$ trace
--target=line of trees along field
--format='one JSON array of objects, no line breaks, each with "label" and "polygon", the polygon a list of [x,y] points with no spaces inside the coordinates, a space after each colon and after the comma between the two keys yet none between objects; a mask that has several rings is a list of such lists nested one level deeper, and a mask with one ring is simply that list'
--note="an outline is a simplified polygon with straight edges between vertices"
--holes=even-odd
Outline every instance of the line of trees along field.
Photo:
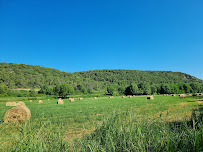
[{"label": "line of trees along field", "polygon": [[[184,73],[167,71],[149,71],[127,70],[98,70],[70,73],[64,72],[54,69],[37,66],[28,65],[22,64],[4,63],[0,63],[0,94],[10,95],[16,94],[11,89],[18,88],[40,88],[39,94],[55,95],[64,97],[73,94],[90,94],[94,92],[106,92],[106,94],[116,95],[121,94],[131,95],[162,94],[167,94],[174,93],[172,94],[183,93],[194,93],[203,92],[203,81],[192,76]],[[31,90],[30,93],[33,96],[37,93]]]}]

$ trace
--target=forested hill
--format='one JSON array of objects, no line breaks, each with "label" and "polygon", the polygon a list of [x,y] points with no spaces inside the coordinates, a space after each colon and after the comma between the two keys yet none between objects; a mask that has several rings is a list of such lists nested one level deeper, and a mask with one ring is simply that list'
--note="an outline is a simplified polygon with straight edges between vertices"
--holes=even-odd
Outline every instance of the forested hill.
[{"label": "forested hill", "polygon": [[85,78],[90,78],[96,81],[106,81],[116,85],[126,86],[130,84],[130,83],[134,83],[139,84],[143,82],[147,82],[151,85],[153,84],[174,83],[178,84],[179,83],[191,83],[195,82],[199,83],[203,83],[203,81],[197,78],[187,74],[179,72],[163,71],[149,71],[129,70],[91,70],[93,71],[76,72],[75,74],[79,76],[81,76]]},{"label": "forested hill", "polygon": [[165,83],[169,84],[170,83],[190,83],[195,82],[203,84],[203,81],[187,74],[182,73],[178,72],[162,71],[149,71],[127,70],[97,70],[81,72],[71,73],[64,72],[54,69],[37,66],[21,64],[5,63],[0,63],[0,85],[3,84],[11,88],[41,88],[41,86],[46,85],[52,87],[58,84],[69,84],[76,88],[79,87],[78,86],[97,91],[106,90],[107,85],[114,85],[115,88],[124,87],[128,86],[130,83],[134,83],[139,84],[143,82],[148,82],[150,85],[157,84],[157,85]]},{"label": "forested hill", "polygon": [[92,80],[88,80],[79,76],[76,75],[76,74],[64,72],[54,69],[37,66],[21,64],[5,63],[0,63],[0,84],[4,84],[10,88],[39,88],[44,85],[53,86],[57,84],[70,84],[74,86],[76,86],[79,84],[85,84],[87,85],[93,83]]}]

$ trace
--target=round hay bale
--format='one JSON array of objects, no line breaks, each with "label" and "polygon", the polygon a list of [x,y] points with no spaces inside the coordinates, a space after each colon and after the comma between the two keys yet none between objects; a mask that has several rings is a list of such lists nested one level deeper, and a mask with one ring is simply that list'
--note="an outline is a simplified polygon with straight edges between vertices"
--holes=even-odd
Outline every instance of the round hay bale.
[{"label": "round hay bale", "polygon": [[38,101],[39,105],[40,104],[44,102],[41,100]]},{"label": "round hay bale", "polygon": [[64,104],[64,102],[60,97],[57,102],[57,104]]},{"label": "round hay bale", "polygon": [[154,100],[154,97],[152,96],[148,96],[147,99],[150,100]]},{"label": "round hay bale", "polygon": [[134,94],[133,97],[136,97]]},{"label": "round hay bale", "polygon": [[83,100],[83,98],[79,98],[79,100]]},{"label": "round hay bale", "polygon": [[176,96],[176,94],[172,94],[172,96]]},{"label": "round hay bale", "polygon": [[21,101],[17,103],[16,106],[26,106],[24,102]]},{"label": "round hay bale", "polygon": [[122,96],[122,98],[125,98],[125,96]]},{"label": "round hay bale", "polygon": [[132,98],[132,96],[129,96],[129,98]]},{"label": "round hay bale", "polygon": [[110,95],[109,98],[112,98]]},{"label": "round hay bale", "polygon": [[74,102],[74,99],[70,98],[72,99],[69,99],[70,102]]},{"label": "round hay bale", "polygon": [[29,102],[32,102],[32,100],[29,100]]},{"label": "round hay bale", "polygon": [[50,101],[50,99],[47,100]]},{"label": "round hay bale", "polygon": [[6,102],[6,106],[16,106],[17,105],[16,102]]},{"label": "round hay bale", "polygon": [[94,97],[94,99],[97,99],[97,97]]},{"label": "round hay bale", "polygon": [[7,111],[4,117],[4,122],[6,123],[18,121],[22,121],[29,120],[31,116],[31,114],[30,109],[26,107],[26,106],[22,104],[23,105],[18,105],[15,107]]},{"label": "round hay bale", "polygon": [[180,98],[186,98],[186,95],[184,94],[180,94]]}]

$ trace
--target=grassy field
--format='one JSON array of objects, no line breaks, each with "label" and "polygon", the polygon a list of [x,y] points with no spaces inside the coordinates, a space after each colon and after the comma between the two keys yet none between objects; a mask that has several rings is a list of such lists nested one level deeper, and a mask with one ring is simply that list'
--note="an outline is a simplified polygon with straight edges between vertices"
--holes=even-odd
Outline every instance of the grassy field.
[{"label": "grassy field", "polygon": [[[72,103],[66,98],[63,105],[56,105],[57,100],[50,100],[44,99],[42,104],[38,104],[37,100],[30,102],[24,100],[28,108],[30,108],[32,116],[30,121],[25,122],[8,124],[2,123],[0,125],[0,151],[116,151],[203,151],[203,127],[202,123],[203,101],[203,97],[201,96],[194,97],[188,96],[184,99],[180,99],[177,95],[176,97],[168,96],[155,96],[155,100],[146,100],[146,96],[137,96],[139,97],[127,98],[116,97],[111,99],[104,97],[100,97],[96,100],[92,98],[84,98],[82,101],[77,99]],[[10,99],[2,98],[4,99],[0,99],[0,120],[2,120],[6,111],[12,107],[5,107],[5,101],[19,101],[21,100],[16,98]]]}]

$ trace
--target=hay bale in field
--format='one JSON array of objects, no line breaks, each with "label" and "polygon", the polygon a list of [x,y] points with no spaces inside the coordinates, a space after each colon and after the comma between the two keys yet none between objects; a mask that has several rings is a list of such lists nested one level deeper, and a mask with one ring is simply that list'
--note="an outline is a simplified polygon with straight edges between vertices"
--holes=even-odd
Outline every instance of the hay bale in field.
[{"label": "hay bale in field", "polygon": [[64,104],[64,102],[60,97],[57,102],[57,104]]},{"label": "hay bale in field", "polygon": [[97,97],[94,97],[94,99],[97,99]]},{"label": "hay bale in field", "polygon": [[50,99],[47,100],[50,101]]},{"label": "hay bale in field", "polygon": [[180,94],[180,98],[186,98],[186,94]]},{"label": "hay bale in field", "polygon": [[24,102],[19,102],[19,104],[17,104],[17,106],[7,111],[4,117],[4,122],[6,123],[18,121],[22,121],[29,120],[31,116],[31,113],[29,108],[27,108],[25,104],[22,103]]},{"label": "hay bale in field", "polygon": [[79,100],[83,100],[83,98],[79,98]]},{"label": "hay bale in field", "polygon": [[172,94],[172,96],[176,96],[176,94]]},{"label": "hay bale in field", "polygon": [[6,102],[6,106],[16,106],[17,105],[16,102]]},{"label": "hay bale in field", "polygon": [[109,98],[112,98],[110,95]]},{"label": "hay bale in field", "polygon": [[136,97],[134,94],[133,97]]},{"label": "hay bale in field", "polygon": [[40,104],[44,102],[41,100],[38,101],[39,105]]},{"label": "hay bale in field", "polygon": [[18,102],[16,106],[26,106],[24,102],[20,101],[21,102]]},{"label": "hay bale in field", "polygon": [[125,98],[125,96],[122,96],[122,98]]},{"label": "hay bale in field", "polygon": [[70,102],[74,102],[74,99],[70,98],[72,99],[69,99]]},{"label": "hay bale in field", "polygon": [[29,102],[32,102],[32,100],[29,100]]},{"label": "hay bale in field", "polygon": [[132,98],[132,96],[127,96],[130,98]]},{"label": "hay bale in field", "polygon": [[154,100],[154,97],[152,96],[148,96],[147,99],[150,100]]}]

